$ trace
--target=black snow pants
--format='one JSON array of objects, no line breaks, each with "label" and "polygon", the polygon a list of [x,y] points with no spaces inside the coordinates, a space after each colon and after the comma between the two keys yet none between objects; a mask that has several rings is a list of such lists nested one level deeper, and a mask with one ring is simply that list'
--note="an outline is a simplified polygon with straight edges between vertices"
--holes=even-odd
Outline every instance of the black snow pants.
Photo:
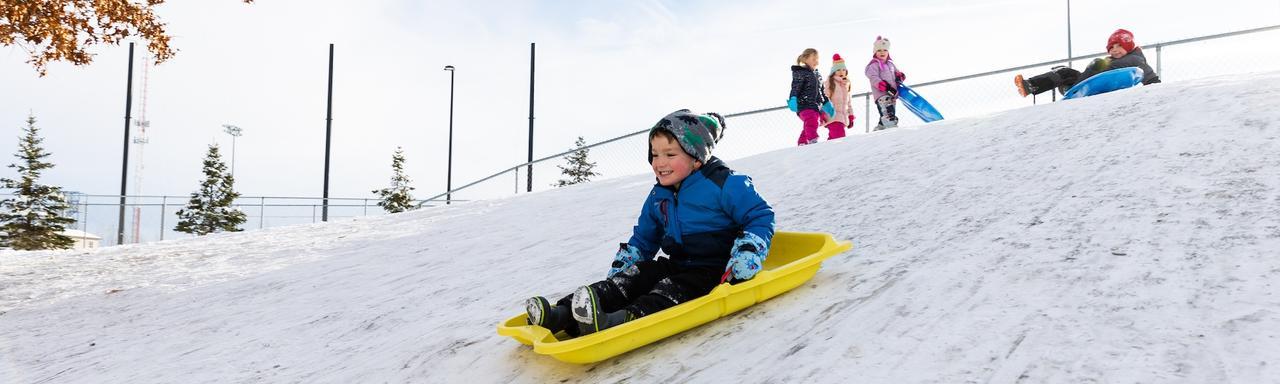
[{"label": "black snow pants", "polygon": [[1039,94],[1053,89],[1058,87],[1060,93],[1063,93],[1081,80],[1081,72],[1067,67],[1055,67],[1049,72],[1026,79],[1024,83],[1027,92],[1033,94]]},{"label": "black snow pants", "polygon": [[[599,299],[604,313],[625,309],[637,318],[649,315],[687,301],[706,295],[719,284],[725,267],[705,266],[687,266],[667,258],[661,258],[649,261],[643,261],[607,279],[591,284],[601,295]],[[557,305],[571,306],[572,293],[558,301]]]}]

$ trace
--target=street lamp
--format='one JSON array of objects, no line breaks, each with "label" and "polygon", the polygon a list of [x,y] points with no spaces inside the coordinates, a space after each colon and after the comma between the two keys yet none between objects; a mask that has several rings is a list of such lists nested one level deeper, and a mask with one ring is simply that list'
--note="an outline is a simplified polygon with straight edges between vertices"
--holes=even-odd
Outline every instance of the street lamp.
[{"label": "street lamp", "polygon": [[455,67],[451,65],[446,65],[443,70],[450,72],[450,101],[449,124],[448,153],[447,171],[446,192],[446,204],[450,204],[451,200],[451,180],[452,158],[452,144],[453,122],[454,90],[454,79]]},{"label": "street lamp", "polygon": [[241,136],[242,132],[241,128],[237,126],[228,124],[223,124],[224,132],[227,133],[233,137],[233,148],[231,166],[231,174],[234,178],[235,158],[236,138]]}]

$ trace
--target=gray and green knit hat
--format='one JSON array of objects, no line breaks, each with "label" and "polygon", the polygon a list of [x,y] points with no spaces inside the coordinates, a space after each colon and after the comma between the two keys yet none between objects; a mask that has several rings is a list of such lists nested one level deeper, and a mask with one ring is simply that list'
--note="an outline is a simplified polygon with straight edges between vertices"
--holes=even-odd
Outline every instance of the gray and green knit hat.
[{"label": "gray and green knit hat", "polygon": [[[695,159],[705,164],[710,159],[712,151],[718,141],[722,138],[725,125],[723,117],[715,113],[696,114],[687,109],[683,109],[671,113],[659,120],[650,130],[650,135],[657,130],[664,130],[670,132],[677,140],[684,151]],[[649,156],[649,162],[652,163],[652,156]],[[652,152],[651,146],[647,154]]]}]

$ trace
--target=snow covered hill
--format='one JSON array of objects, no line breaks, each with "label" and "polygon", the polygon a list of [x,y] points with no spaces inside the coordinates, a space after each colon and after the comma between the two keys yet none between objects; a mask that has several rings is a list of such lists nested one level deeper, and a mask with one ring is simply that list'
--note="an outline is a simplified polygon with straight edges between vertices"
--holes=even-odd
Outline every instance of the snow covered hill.
[{"label": "snow covered hill", "polygon": [[80,252],[0,252],[0,383],[275,382],[780,382],[961,383],[1084,382],[1280,383],[1280,218],[1280,72],[1163,84],[979,117],[893,130],[730,161],[731,166],[754,177],[762,194],[775,205],[781,230],[826,231],[854,242],[854,250],[828,260],[811,283],[747,310],[594,366],[564,364],[495,334],[495,324],[521,310],[521,300],[534,294],[559,295],[604,275],[618,241],[625,241],[653,176],[639,175],[513,198],[460,204],[411,213]]}]

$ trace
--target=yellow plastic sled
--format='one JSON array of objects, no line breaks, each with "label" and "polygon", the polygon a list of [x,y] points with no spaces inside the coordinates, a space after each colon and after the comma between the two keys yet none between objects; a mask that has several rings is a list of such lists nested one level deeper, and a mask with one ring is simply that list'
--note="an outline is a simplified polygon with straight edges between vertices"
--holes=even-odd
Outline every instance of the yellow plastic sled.
[{"label": "yellow plastic sled", "polygon": [[536,353],[550,355],[559,360],[572,363],[592,363],[607,359],[730,314],[793,289],[814,277],[822,261],[853,247],[849,241],[838,242],[828,233],[777,232],[772,240],[771,248],[762,270],[753,279],[736,284],[722,284],[704,296],[648,316],[596,333],[581,337],[560,341],[544,327],[527,325],[527,315],[523,313],[498,324],[497,334],[511,337],[524,344],[531,345]]}]

